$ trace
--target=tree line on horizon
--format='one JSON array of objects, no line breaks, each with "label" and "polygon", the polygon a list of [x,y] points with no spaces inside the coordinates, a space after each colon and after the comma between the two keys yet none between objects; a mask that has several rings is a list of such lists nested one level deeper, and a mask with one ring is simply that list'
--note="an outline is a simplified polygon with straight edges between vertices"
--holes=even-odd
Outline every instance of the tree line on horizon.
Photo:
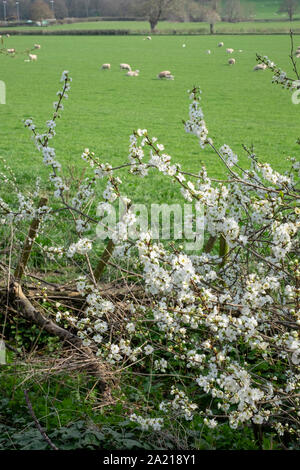
[{"label": "tree line on horizon", "polygon": [[[219,21],[236,22],[253,18],[255,14],[255,3],[249,2],[245,3],[240,0],[18,0],[6,0],[0,10],[0,20],[23,22],[27,20],[38,21],[49,19],[62,20],[66,18],[90,18],[97,17],[123,19],[129,18],[134,19],[145,19],[149,21],[152,32],[160,20],[206,22],[210,23],[212,32],[215,23]],[[300,0],[284,0],[280,2],[278,12],[287,14],[291,22],[299,7]]]}]

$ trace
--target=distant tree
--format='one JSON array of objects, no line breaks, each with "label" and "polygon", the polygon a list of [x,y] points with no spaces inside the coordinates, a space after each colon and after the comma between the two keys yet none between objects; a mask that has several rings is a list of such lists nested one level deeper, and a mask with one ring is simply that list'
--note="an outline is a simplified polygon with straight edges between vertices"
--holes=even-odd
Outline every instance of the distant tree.
[{"label": "distant tree", "polygon": [[195,1],[189,1],[187,5],[187,9],[188,19],[190,21],[204,21],[205,12],[205,8],[197,2]]},{"label": "distant tree", "polygon": [[210,27],[210,34],[214,34],[214,27],[216,22],[221,21],[221,18],[217,11],[212,9],[208,9],[205,14],[205,18],[204,16],[205,21],[209,23]]},{"label": "distant tree", "polygon": [[68,10],[66,5],[65,0],[55,0],[54,5],[55,18],[60,19],[66,18],[68,15]]},{"label": "distant tree", "polygon": [[171,8],[175,6],[178,0],[137,0],[135,4],[137,13],[140,15],[147,17],[150,24],[151,32],[154,32],[157,24],[161,18],[165,16],[169,13]]},{"label": "distant tree", "polygon": [[201,5],[206,7],[211,10],[214,11],[218,12],[220,8],[221,4],[221,1],[219,0],[194,0]]},{"label": "distant tree", "polygon": [[292,21],[295,14],[299,7],[299,0],[283,0],[280,5],[278,12],[279,13],[287,13],[291,22]]},{"label": "distant tree", "polygon": [[41,21],[45,19],[48,19],[53,18],[53,13],[50,8],[48,4],[42,0],[34,0],[31,4],[29,9],[29,13],[30,17],[33,21]]},{"label": "distant tree", "polygon": [[210,27],[210,33],[214,35],[214,27],[216,22],[221,21],[221,16],[220,18],[219,12],[221,4],[220,0],[198,0],[198,2],[203,8],[203,17],[202,21],[205,21],[209,23]]},{"label": "distant tree", "polygon": [[242,19],[243,15],[241,4],[240,0],[226,0],[223,5],[222,13],[222,17],[225,21],[232,22],[239,21]]},{"label": "distant tree", "polygon": [[242,4],[243,18],[248,20],[255,17],[256,7],[257,5],[254,3],[253,2],[249,3],[248,2]]}]

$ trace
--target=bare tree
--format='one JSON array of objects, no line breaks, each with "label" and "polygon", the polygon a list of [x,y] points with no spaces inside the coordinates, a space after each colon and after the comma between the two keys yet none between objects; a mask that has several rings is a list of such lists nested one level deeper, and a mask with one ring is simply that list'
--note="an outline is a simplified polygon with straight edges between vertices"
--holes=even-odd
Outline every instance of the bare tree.
[{"label": "bare tree", "polygon": [[299,0],[283,0],[280,5],[278,12],[281,13],[287,13],[291,22],[292,21],[295,14],[299,7]]},{"label": "bare tree", "polygon": [[154,32],[157,24],[161,18],[168,14],[173,6],[174,8],[178,0],[137,0],[136,5],[136,11],[141,15],[147,17],[150,24],[151,32]]},{"label": "bare tree", "polygon": [[218,12],[219,12],[220,4],[220,0],[198,0],[199,4],[204,7],[204,11],[203,20],[209,23],[210,27],[210,33],[214,35],[214,27],[215,23],[221,20],[221,18]]},{"label": "bare tree", "polygon": [[29,15],[30,13],[30,18],[35,21],[41,21],[45,19],[48,19],[53,18],[53,13],[50,8],[48,4],[45,1],[41,0],[35,0],[30,6]]},{"label": "bare tree", "polygon": [[215,23],[221,20],[220,16],[219,15],[216,11],[212,9],[208,9],[205,15],[205,21],[207,21],[209,23],[210,27],[210,34],[214,34],[215,31],[214,30]]},{"label": "bare tree", "polygon": [[219,8],[220,8],[221,2],[220,0],[196,0],[198,4],[205,6],[211,10],[218,12]]},{"label": "bare tree", "polygon": [[68,10],[64,0],[55,0],[54,4],[55,18],[58,19],[62,19],[68,16]]},{"label": "bare tree", "polygon": [[240,0],[226,0],[224,4],[223,3],[222,18],[226,21],[231,22],[240,21],[243,15],[242,13],[242,9]]}]

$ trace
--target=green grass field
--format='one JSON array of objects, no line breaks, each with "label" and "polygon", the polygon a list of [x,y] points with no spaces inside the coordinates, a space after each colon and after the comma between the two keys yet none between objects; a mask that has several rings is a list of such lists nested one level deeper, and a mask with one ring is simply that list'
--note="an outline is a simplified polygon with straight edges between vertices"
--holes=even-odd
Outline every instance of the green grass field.
[{"label": "green grass field", "polygon": [[[244,34],[248,33],[255,34],[288,33],[292,27],[294,33],[300,33],[300,21],[296,20],[292,22],[287,20],[283,21],[252,22],[250,21],[234,23],[220,22],[216,23],[214,31],[218,34]],[[86,31],[105,30],[127,30],[132,33],[143,34],[149,34],[149,23],[145,21],[92,21],[88,22],[80,22],[69,24],[58,24],[52,25],[42,28],[45,32],[84,30]],[[160,21],[156,28],[158,34],[174,34],[174,32],[178,34],[210,34],[209,23],[200,22],[176,22]],[[36,26],[0,27],[1,33],[9,32],[13,30],[20,31],[28,31],[32,32],[41,30],[41,27]]]},{"label": "green grass field", "polygon": [[[300,11],[295,12],[295,20],[291,24],[286,13],[278,13],[281,0],[241,0],[242,6],[246,7],[246,13],[249,17],[249,21],[240,23],[229,23],[223,22],[217,23],[215,27],[216,33],[220,34],[225,33],[286,33],[292,27],[295,32],[300,32],[300,20],[299,22]],[[147,33],[149,30],[149,23],[145,21],[83,21],[70,24],[60,24],[52,25],[42,29],[49,31],[92,30],[106,30],[110,29],[117,30],[127,30],[138,33]],[[209,34],[209,24],[205,23],[172,22],[162,21],[157,24],[157,31],[161,33],[195,33],[205,33]],[[2,28],[1,26],[1,31],[8,31],[12,29],[20,31],[29,31],[40,30],[40,27],[26,26]],[[252,22],[251,20],[262,20],[258,23]]]},{"label": "green grass field", "polygon": [[[269,162],[283,173],[287,167],[285,156],[298,156],[299,120],[300,107],[292,104],[291,93],[271,83],[271,71],[253,72],[256,53],[267,55],[290,74],[291,68],[289,57],[290,45],[288,36],[265,36],[158,36],[147,42],[142,36],[93,36],[11,37],[6,40],[6,47],[13,47],[20,51],[40,42],[37,62],[24,62],[26,56],[18,55],[14,58],[0,54],[0,80],[6,82],[6,105],[0,105],[0,155],[6,159],[15,172],[20,189],[32,189],[37,176],[47,176],[49,169],[44,167],[41,156],[34,146],[29,130],[24,128],[23,120],[32,117],[40,132],[44,131],[46,121],[51,117],[62,71],[69,70],[73,80],[68,100],[64,101],[65,110],[57,124],[57,135],[51,145],[55,146],[66,177],[71,167],[79,176],[85,165],[80,156],[87,146],[104,162],[120,165],[127,162],[129,137],[134,129],[145,128],[163,144],[167,153],[187,171],[197,172],[204,161],[211,177],[224,177],[224,169],[210,149],[201,150],[196,138],[184,132],[182,119],[187,119],[189,102],[187,90],[198,84],[203,92],[202,106],[208,128],[217,148],[226,143],[240,156],[242,167],[248,163],[241,144],[253,145],[260,159]],[[0,314],[0,330],[11,344],[23,351],[34,351],[22,365],[23,355],[15,365],[15,354],[9,350],[9,366],[3,366],[0,375],[0,449],[47,449],[47,444],[35,427],[24,398],[24,388],[28,389],[37,419],[59,449],[148,449],[252,450],[259,449],[250,425],[231,429],[226,422],[216,429],[203,428],[200,415],[190,422],[172,418],[163,434],[135,430],[127,418],[133,411],[149,417],[170,394],[170,376],[154,375],[152,367],[138,364],[131,374],[131,368],[118,375],[112,389],[112,405],[106,403],[97,390],[95,381],[70,369],[68,375],[58,374],[52,366],[54,357],[62,357],[57,341],[49,338],[36,325],[32,327],[20,316],[10,314],[2,327],[8,308],[3,304]],[[178,189],[165,177],[153,172],[143,180],[123,172],[122,194],[132,198],[134,202],[154,203],[183,201]],[[62,283],[73,280],[81,273],[81,259],[67,266],[65,262],[46,262],[39,248],[34,246],[29,265],[30,271],[49,282]],[[28,221],[0,229],[1,259],[13,266],[28,228]],[[51,221],[35,241],[42,244],[68,246],[75,230],[62,212],[59,224],[51,227]],[[281,448],[277,437],[264,431],[263,450],[275,450]],[[249,355],[249,363],[258,378],[271,375],[274,371],[265,369],[265,362],[252,366],[253,356]],[[128,77],[118,67],[122,61],[141,71],[139,77]],[[156,79],[158,72],[167,68],[175,75],[174,82]],[[118,278],[122,287],[123,281],[116,269],[109,267],[105,273],[104,281]],[[95,245],[91,257],[92,267],[96,266],[104,247]],[[0,196],[7,201],[11,196],[2,182],[0,160]],[[201,393],[199,400],[201,411],[207,408],[211,398]],[[12,256],[4,251],[10,244],[17,228],[16,243]],[[285,374],[280,361],[274,368],[277,378]],[[181,387],[182,364],[178,361],[178,382]],[[53,311],[50,303],[45,301],[44,308],[49,316]],[[111,71],[101,70],[101,64],[111,62]],[[236,66],[228,66],[228,57],[236,58]],[[236,52],[230,57],[224,50],[231,46]],[[223,49],[216,46],[222,39],[226,45]],[[117,325],[112,330],[117,339]],[[194,386],[191,379],[188,386],[193,390]]]},{"label": "green grass field", "polygon": [[[212,177],[222,176],[223,169],[210,150],[202,151],[195,138],[184,133],[182,120],[188,117],[188,90],[194,85],[200,85],[203,92],[203,107],[210,134],[218,147],[226,143],[246,161],[242,148],[243,143],[249,146],[253,144],[260,158],[271,163],[279,170],[284,171],[286,164],[283,157],[299,153],[296,140],[299,136],[299,108],[292,104],[290,93],[271,83],[271,72],[253,72],[256,52],[266,54],[289,71],[289,37],[227,37],[224,48],[216,48],[219,37],[157,37],[145,42],[142,37],[16,37],[7,39],[7,47],[15,47],[20,50],[38,41],[42,46],[36,63],[26,63],[23,56],[13,58],[1,56],[0,78],[7,84],[7,105],[0,105],[0,154],[8,160],[16,172],[21,186],[29,185],[33,178],[45,173],[40,156],[34,146],[28,130],[23,127],[22,119],[32,117],[41,131],[46,120],[50,118],[62,70],[69,70],[73,79],[72,88],[62,118],[58,123],[55,141],[58,157],[65,168],[73,166],[78,170],[84,166],[80,156],[84,148],[89,147],[104,161],[121,164],[127,161],[129,136],[137,127],[146,128],[164,144],[167,152],[187,170],[197,171],[204,160]],[[177,199],[177,189],[163,177],[156,175],[143,181],[126,175],[123,191],[141,201]],[[128,77],[118,69],[121,62],[127,62],[140,71],[139,77]],[[176,76],[174,81],[156,80],[157,72],[168,68]],[[229,67],[225,46],[244,51],[233,53],[237,65]],[[101,71],[100,67],[105,61],[112,64],[111,71]],[[211,56],[204,53],[208,48],[212,50]]]},{"label": "green grass field", "polygon": [[276,19],[284,17],[283,13],[277,14],[281,0],[241,0],[241,4],[247,5],[248,4],[252,5],[254,9],[254,18],[259,19],[272,19],[272,18]]}]

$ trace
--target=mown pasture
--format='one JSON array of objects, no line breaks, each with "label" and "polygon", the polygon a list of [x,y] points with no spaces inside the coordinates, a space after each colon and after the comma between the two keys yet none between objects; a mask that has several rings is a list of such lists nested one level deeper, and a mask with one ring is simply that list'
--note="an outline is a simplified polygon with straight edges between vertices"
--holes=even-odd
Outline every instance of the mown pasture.
[{"label": "mown pasture", "polygon": [[[130,34],[148,34],[150,30],[149,22],[145,21],[107,21],[86,21],[70,23],[48,25],[47,27],[33,26],[15,26],[11,25],[6,27],[1,26],[0,30],[2,33],[14,31],[25,31],[31,33],[35,31],[48,33],[76,31],[80,33],[88,31],[92,34],[96,30],[121,30],[129,31]],[[266,21],[262,20],[255,22],[250,20],[248,21],[238,22],[234,23],[221,21],[216,23],[214,29],[215,33],[220,34],[278,34],[287,33],[292,29],[295,33],[299,34],[300,30],[300,21],[296,17],[295,21],[291,22],[285,17],[272,17]],[[156,27],[156,33],[161,34],[210,34],[210,24],[203,22],[182,22],[160,21]]]},{"label": "mown pasture", "polygon": [[[256,52],[267,55],[288,71],[292,70],[288,55],[291,47],[287,36],[207,37],[156,37],[149,41],[137,37],[13,37],[7,38],[6,45],[21,51],[37,42],[41,44],[37,62],[24,62],[25,56],[19,55],[14,58],[1,56],[0,79],[6,83],[7,104],[0,107],[0,155],[8,160],[15,171],[21,187],[29,186],[35,177],[45,173],[40,156],[33,144],[28,130],[24,128],[22,120],[32,116],[40,131],[44,129],[46,120],[50,119],[62,70],[69,70],[73,79],[72,88],[61,119],[58,123],[55,144],[58,158],[65,168],[74,167],[77,174],[84,165],[80,156],[85,147],[91,148],[103,161],[118,165],[127,161],[129,136],[136,128],[147,128],[151,136],[156,136],[175,161],[181,163],[185,170],[196,172],[204,161],[212,177],[223,177],[223,168],[209,149],[202,151],[195,138],[184,133],[182,119],[187,119],[189,102],[187,90],[198,84],[203,93],[203,108],[210,133],[217,147],[226,142],[240,157],[244,166],[247,162],[241,145],[253,146],[261,160],[270,162],[277,170],[284,171],[286,167],[285,156],[298,156],[298,146],[295,142],[299,136],[299,107],[291,103],[291,93],[271,83],[272,72],[253,72]],[[166,201],[177,199],[177,189],[163,177],[154,175],[142,182],[134,177],[125,176],[124,191],[139,201]],[[141,71],[139,77],[128,77],[118,67],[122,61]],[[172,82],[156,79],[157,73],[168,68],[176,76]],[[225,51],[226,46],[234,48],[235,67],[227,64],[229,56]],[[111,63],[111,71],[100,70],[103,62]],[[224,41],[225,48],[216,47],[220,39]],[[205,52],[211,50],[210,56]]]}]

